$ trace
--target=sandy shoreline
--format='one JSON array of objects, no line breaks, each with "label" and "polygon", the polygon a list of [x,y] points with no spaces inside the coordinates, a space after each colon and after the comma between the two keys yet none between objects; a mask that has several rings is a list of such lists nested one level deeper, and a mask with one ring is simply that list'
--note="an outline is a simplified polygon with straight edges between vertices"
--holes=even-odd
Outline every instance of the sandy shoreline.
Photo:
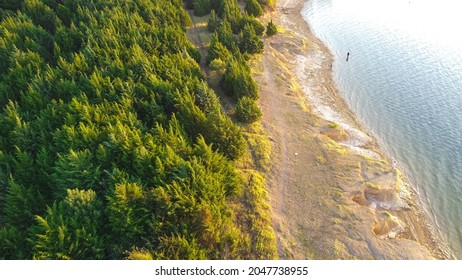
[{"label": "sandy shoreline", "polygon": [[260,103],[263,111],[263,124],[272,140],[274,163],[268,175],[268,179],[275,232],[277,237],[280,258],[297,259],[441,259],[453,258],[440,238],[419,203],[418,197],[399,171],[393,169],[389,160],[378,147],[375,140],[364,132],[338,92],[332,79],[331,68],[333,58],[329,51],[311,32],[301,13],[306,0],[280,0],[276,11],[268,13],[264,18],[271,19],[282,28],[280,34],[266,40],[264,53],[255,75],[261,91]]}]

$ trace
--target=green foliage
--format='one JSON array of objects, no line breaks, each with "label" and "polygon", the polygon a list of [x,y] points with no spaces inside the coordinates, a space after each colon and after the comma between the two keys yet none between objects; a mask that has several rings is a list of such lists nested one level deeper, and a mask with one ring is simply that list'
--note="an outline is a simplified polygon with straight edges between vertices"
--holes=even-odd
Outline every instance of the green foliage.
[{"label": "green foliage", "polygon": [[153,260],[153,257],[151,253],[145,249],[142,249],[134,248],[128,252],[127,260]]},{"label": "green foliage", "polygon": [[34,245],[33,250],[34,259],[102,259],[104,255],[104,240],[100,235],[98,231],[102,222],[101,202],[97,198],[95,192],[91,190],[85,191],[75,189],[73,190],[68,190],[67,195],[59,204],[55,204],[47,209],[44,217],[40,216],[36,217],[37,224],[34,230],[32,241]]},{"label": "green foliage", "polygon": [[247,53],[252,54],[259,53],[263,52],[264,48],[264,43],[260,38],[255,32],[254,27],[248,24],[246,25],[245,25],[243,30],[240,42],[240,45],[241,51]]},{"label": "green foliage", "polygon": [[200,86],[196,89],[195,94],[195,103],[205,114],[218,113],[221,111],[221,106],[219,102],[219,100],[215,92],[211,89],[209,87],[205,81],[203,81]]},{"label": "green foliage", "polygon": [[2,0],[0,3],[0,8],[10,10],[17,10],[21,7],[23,0]]},{"label": "green foliage", "polygon": [[259,120],[262,114],[261,110],[260,109],[254,100],[245,96],[238,100],[235,110],[236,116],[239,121],[246,123],[251,123]]},{"label": "green foliage", "polygon": [[43,202],[37,191],[29,187],[26,187],[10,179],[7,190],[7,194],[5,201],[4,211],[5,215],[4,221],[9,225],[14,227],[22,233],[25,234],[26,229],[30,227],[34,222],[34,215],[40,211],[40,207]]},{"label": "green foliage", "polygon": [[233,160],[238,158],[243,155],[245,148],[245,142],[239,129],[236,125],[234,125],[230,119],[225,117],[220,114],[212,114],[208,116],[206,123],[207,132],[203,137],[209,142],[216,143],[217,148],[219,152],[223,153],[226,157]]},{"label": "green foliage", "polygon": [[[24,58],[27,56],[32,57],[37,56],[42,60],[49,62],[53,61],[53,49],[54,47],[52,35],[41,27],[34,25],[30,18],[23,14],[19,14],[14,17],[9,17],[2,21],[0,25],[3,29],[0,33],[5,41],[5,44],[11,53],[10,60],[12,62],[16,61],[24,67],[28,64],[36,63],[36,58],[32,61]],[[36,71],[33,66],[29,71]],[[13,48],[14,45],[17,48]]]},{"label": "green foliage", "polygon": [[265,29],[264,25],[262,24],[254,17],[246,14],[243,18],[241,24],[242,28],[243,27],[247,24],[251,25],[254,29],[256,34],[260,37],[263,33]]},{"label": "green foliage", "polygon": [[10,225],[5,226],[0,228],[0,259],[22,259],[26,258],[30,254],[26,251],[24,251],[26,247],[24,243],[25,236],[19,231],[14,227]]},{"label": "green foliage", "polygon": [[6,43],[4,39],[2,38],[0,38],[0,75],[1,75],[6,72],[9,66],[9,62],[11,54],[6,45]]},{"label": "green foliage", "polygon": [[268,193],[265,186],[266,182],[264,175],[256,171],[247,171],[242,175],[245,184],[249,186],[243,196],[243,199],[248,205],[247,211],[253,214],[249,215],[250,221],[247,223],[252,227],[251,231],[255,233],[251,237],[253,255],[258,259],[277,259],[277,250],[275,240],[274,232],[271,227],[271,220],[270,207],[268,203]]},{"label": "green foliage", "polygon": [[159,251],[156,255],[156,259],[182,259],[203,260],[207,260],[207,252],[201,248],[195,239],[189,240],[182,236],[173,236],[171,237],[166,237],[161,240],[161,246]]},{"label": "green foliage", "polygon": [[196,16],[203,16],[209,14],[211,10],[210,5],[210,0],[193,0],[194,14]]},{"label": "green foliage", "polygon": [[[13,1],[0,1],[0,120],[0,259],[113,259],[190,258],[201,259],[240,258],[250,250],[249,236],[237,221],[232,204],[243,191],[243,185],[231,161],[243,155],[247,147],[241,131],[223,111],[215,93],[207,84],[199,65],[200,53],[187,39],[185,31],[191,21],[180,0],[73,1],[35,0]],[[240,57],[235,33],[240,27],[242,17],[235,0],[211,1],[209,5],[226,18],[221,24],[215,16],[216,33],[208,62],[235,63],[229,70],[226,84],[233,96],[257,96],[257,88],[244,61],[233,56]]]},{"label": "green foliage", "polygon": [[242,14],[236,0],[223,0],[224,3],[223,10],[222,18],[227,20],[231,24],[232,32],[236,34],[241,30],[241,26]]},{"label": "green foliage", "polygon": [[211,10],[210,16],[208,21],[207,26],[208,31],[213,33],[218,27],[220,23],[220,22],[215,11],[216,10]]},{"label": "green foliage", "polygon": [[120,255],[127,248],[129,248],[137,244],[147,233],[148,229],[147,224],[144,220],[149,218],[149,210],[146,206],[146,196],[141,186],[135,183],[123,183],[116,185],[114,190],[108,197],[107,211],[111,230],[112,228],[113,239],[114,243],[119,245],[115,249]]},{"label": "green foliage", "polygon": [[222,0],[210,0],[210,5],[212,10],[215,10],[217,14],[219,17],[223,18],[223,14],[224,2],[226,1]]},{"label": "green foliage", "polygon": [[262,6],[269,6],[274,8],[275,1],[273,0],[258,0],[258,3]]},{"label": "green foliage", "polygon": [[54,33],[56,29],[56,15],[48,6],[44,4],[39,0],[24,0],[23,8],[22,11],[30,17],[35,24],[42,27],[50,33]]},{"label": "green foliage", "polygon": [[237,44],[238,42],[236,38],[233,34],[232,32],[231,25],[227,19],[223,20],[225,21],[222,21],[215,32],[216,35],[217,33],[218,39],[229,51],[233,53],[237,51]]},{"label": "green foliage", "polygon": [[92,153],[88,150],[79,151],[77,152],[70,150],[68,154],[64,156],[60,156],[56,163],[52,177],[55,188],[55,192],[54,196],[59,198],[65,196],[68,189],[83,189],[101,190],[101,169],[93,164],[94,161]]},{"label": "green foliage", "polygon": [[223,61],[227,61],[231,58],[231,54],[227,48],[219,41],[217,33],[214,33],[211,40],[206,59],[208,65],[210,65],[211,61],[216,60],[214,59],[219,59]]},{"label": "green foliage", "polygon": [[215,59],[210,62],[209,67],[211,70],[220,71],[220,73],[225,71],[227,63],[220,59]]},{"label": "green foliage", "polygon": [[70,27],[71,22],[72,18],[72,12],[70,8],[61,4],[58,4],[55,10],[55,12],[57,16],[62,22],[66,27]]},{"label": "green foliage", "polygon": [[201,59],[201,55],[199,50],[193,47],[190,47],[187,51],[188,55],[195,60],[196,63],[200,63]]},{"label": "green foliage", "polygon": [[257,0],[246,0],[245,3],[245,11],[250,15],[256,17],[260,17],[258,16],[262,15],[263,11],[262,7],[260,5]]},{"label": "green foliage", "polygon": [[256,83],[252,77],[249,69],[244,60],[240,59],[232,59],[228,64],[225,72],[221,80],[221,85],[225,92],[229,95],[234,97],[238,99],[245,96],[255,100],[258,98],[258,88]]},{"label": "green foliage", "polygon": [[271,21],[273,20],[269,21],[266,29],[266,34],[269,38],[270,37],[274,35],[278,33],[276,25]]},{"label": "green foliage", "polygon": [[61,27],[57,29],[55,36],[55,43],[59,46],[60,52],[64,54],[78,52],[82,45],[82,36],[79,30],[75,25],[76,24],[71,24],[69,28]]}]

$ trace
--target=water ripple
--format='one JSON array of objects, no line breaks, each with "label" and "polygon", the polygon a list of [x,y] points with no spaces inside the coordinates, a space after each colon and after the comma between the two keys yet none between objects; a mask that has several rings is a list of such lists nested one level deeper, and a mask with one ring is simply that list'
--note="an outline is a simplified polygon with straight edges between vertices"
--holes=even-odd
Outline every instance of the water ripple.
[{"label": "water ripple", "polygon": [[[462,258],[462,89],[462,33],[455,31],[455,26],[462,26],[462,18],[458,17],[447,1],[432,8],[435,1],[423,0],[411,7],[406,0],[310,0],[307,5],[306,15],[314,32],[332,51],[336,59],[333,69],[334,79],[348,104],[366,128],[374,134],[386,150],[403,164],[415,185],[421,186],[428,197],[430,210],[439,222],[457,257]],[[439,20],[428,20],[438,14],[446,15]],[[350,53],[350,60],[345,62],[346,52]],[[446,30],[455,32],[445,34]]]}]

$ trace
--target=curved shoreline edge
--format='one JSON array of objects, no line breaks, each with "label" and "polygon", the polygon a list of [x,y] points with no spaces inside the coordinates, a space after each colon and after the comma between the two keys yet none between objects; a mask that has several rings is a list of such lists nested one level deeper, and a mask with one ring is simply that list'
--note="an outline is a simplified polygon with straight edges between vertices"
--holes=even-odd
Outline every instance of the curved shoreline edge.
[{"label": "curved shoreline edge", "polygon": [[399,170],[393,168],[388,156],[381,150],[374,139],[365,132],[339,93],[332,78],[331,67],[334,58],[327,47],[313,34],[301,13],[307,0],[280,0],[275,11],[266,14],[285,30],[280,34],[265,41],[265,50],[257,79],[262,90],[261,105],[264,113],[263,124],[272,140],[275,162],[268,175],[268,184],[270,193],[274,227],[278,242],[278,251],[281,258],[315,259],[453,259],[454,257],[436,229],[422,204],[418,193]]}]

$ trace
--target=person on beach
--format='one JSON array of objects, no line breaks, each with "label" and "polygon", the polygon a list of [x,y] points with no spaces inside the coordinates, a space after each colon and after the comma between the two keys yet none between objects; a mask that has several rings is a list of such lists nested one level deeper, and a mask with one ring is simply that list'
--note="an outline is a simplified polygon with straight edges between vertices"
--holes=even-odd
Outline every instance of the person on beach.
[{"label": "person on beach", "polygon": [[397,162],[394,158],[392,161],[392,169],[395,170],[396,168]]},{"label": "person on beach", "polygon": [[347,52],[346,61],[348,62],[350,54],[351,53]]}]

